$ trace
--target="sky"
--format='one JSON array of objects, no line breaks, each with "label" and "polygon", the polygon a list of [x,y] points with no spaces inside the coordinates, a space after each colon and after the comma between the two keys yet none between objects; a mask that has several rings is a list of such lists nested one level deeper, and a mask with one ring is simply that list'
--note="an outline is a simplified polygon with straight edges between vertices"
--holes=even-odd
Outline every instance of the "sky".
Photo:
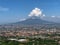
[{"label": "sky", "polygon": [[[52,17],[52,18],[59,18],[60,19],[60,0],[0,0],[0,24],[3,24],[3,23],[12,23],[12,22],[17,22],[17,21],[23,20],[23,19],[27,18],[32,15],[31,14],[36,14],[37,15],[37,14],[43,14],[43,16],[46,16],[47,18]],[[37,12],[36,9],[40,9],[39,13],[37,13],[37,14],[35,12]],[[33,10],[35,10],[35,12]],[[33,12],[33,13],[32,12]]]}]

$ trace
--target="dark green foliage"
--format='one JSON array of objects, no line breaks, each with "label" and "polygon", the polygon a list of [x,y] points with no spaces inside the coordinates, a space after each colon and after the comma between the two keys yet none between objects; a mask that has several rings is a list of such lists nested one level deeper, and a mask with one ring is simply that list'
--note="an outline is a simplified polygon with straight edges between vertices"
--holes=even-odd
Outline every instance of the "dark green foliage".
[{"label": "dark green foliage", "polygon": [[[58,41],[53,40],[49,39],[45,39],[37,38],[26,38],[30,40],[27,42],[21,42],[8,40],[7,39],[5,36],[3,39],[0,37],[0,45],[59,45]],[[2,39],[2,40],[1,41],[1,39]]]}]

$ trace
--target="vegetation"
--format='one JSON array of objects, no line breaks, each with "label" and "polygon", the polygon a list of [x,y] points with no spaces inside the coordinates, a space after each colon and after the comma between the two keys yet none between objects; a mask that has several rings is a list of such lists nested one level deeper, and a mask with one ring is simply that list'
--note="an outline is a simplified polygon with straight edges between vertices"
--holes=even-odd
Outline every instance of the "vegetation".
[{"label": "vegetation", "polygon": [[9,40],[5,37],[0,37],[0,45],[60,45],[58,42],[58,40],[51,39],[47,39],[35,38],[26,38],[30,41],[24,42],[20,42],[13,40]]}]

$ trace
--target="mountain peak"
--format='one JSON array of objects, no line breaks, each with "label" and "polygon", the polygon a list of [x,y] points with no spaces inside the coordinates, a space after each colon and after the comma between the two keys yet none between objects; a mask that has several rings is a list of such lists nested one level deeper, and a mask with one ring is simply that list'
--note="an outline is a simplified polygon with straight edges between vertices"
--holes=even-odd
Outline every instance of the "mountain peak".
[{"label": "mountain peak", "polygon": [[40,19],[40,17],[36,16],[32,16],[32,17],[27,18],[29,19]]}]

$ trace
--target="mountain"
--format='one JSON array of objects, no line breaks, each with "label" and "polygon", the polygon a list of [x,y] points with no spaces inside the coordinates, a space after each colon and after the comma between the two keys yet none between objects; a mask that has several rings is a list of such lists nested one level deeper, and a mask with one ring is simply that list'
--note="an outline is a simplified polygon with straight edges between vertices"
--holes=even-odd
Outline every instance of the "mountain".
[{"label": "mountain", "polygon": [[51,24],[56,24],[53,22],[46,21],[42,19],[39,17],[33,16],[35,17],[31,17],[23,21],[16,22],[15,24],[27,25],[40,25]]},{"label": "mountain", "polygon": [[10,30],[11,29],[16,30],[18,26],[19,30],[21,28],[25,28],[23,27],[31,29],[31,28],[34,29],[32,28],[37,29],[37,28],[40,29],[50,29],[55,28],[60,29],[60,24],[58,23],[56,23],[44,20],[39,17],[34,17],[36,16],[25,19],[27,20],[17,22],[15,23],[6,24],[1,26],[0,27],[4,28],[5,31],[5,28],[4,27],[8,28]]}]

